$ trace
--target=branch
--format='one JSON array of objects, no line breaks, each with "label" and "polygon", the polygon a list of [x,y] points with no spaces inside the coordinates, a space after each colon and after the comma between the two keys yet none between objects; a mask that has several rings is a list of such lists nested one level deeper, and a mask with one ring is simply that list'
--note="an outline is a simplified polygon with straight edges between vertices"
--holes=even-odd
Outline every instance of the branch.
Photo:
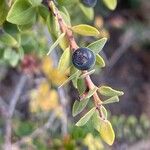
[{"label": "branch", "polygon": [[[52,12],[54,16],[58,21],[60,28],[63,33],[66,33],[66,36],[69,42],[71,50],[74,51],[80,47],[77,44],[73,35],[73,33],[63,19],[58,10],[55,6],[55,5],[52,0],[51,0],[49,1],[48,2],[49,8]],[[100,109],[100,105],[101,107],[102,102],[99,97],[96,91],[93,96],[95,106],[99,111],[100,115],[101,114]],[[85,81],[89,90],[91,90],[95,88],[95,86],[91,79],[89,75],[87,75],[85,79]],[[88,71],[82,71],[83,74],[87,72]]]}]

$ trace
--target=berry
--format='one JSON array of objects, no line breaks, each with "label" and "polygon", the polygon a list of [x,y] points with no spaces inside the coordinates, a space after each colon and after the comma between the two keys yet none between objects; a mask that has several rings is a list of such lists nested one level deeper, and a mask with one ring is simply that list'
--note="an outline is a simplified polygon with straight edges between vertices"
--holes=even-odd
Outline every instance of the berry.
[{"label": "berry", "polygon": [[95,61],[95,56],[94,54],[90,49],[86,48],[79,48],[73,53],[72,57],[72,61],[75,67],[80,70],[87,70],[89,69],[94,65]]},{"label": "berry", "polygon": [[97,0],[81,0],[81,1],[85,6],[90,7],[95,7],[95,6],[97,2]]}]

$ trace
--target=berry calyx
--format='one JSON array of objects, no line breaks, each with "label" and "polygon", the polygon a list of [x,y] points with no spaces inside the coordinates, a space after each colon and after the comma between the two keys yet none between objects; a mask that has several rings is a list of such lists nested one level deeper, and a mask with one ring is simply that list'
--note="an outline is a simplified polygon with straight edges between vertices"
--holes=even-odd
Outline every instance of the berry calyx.
[{"label": "berry calyx", "polygon": [[82,70],[89,70],[95,63],[95,56],[94,54],[90,49],[86,48],[79,48],[73,53],[72,58],[72,62],[77,69]]},{"label": "berry calyx", "polygon": [[85,6],[90,7],[95,7],[95,6],[97,2],[97,0],[81,0],[81,1]]}]

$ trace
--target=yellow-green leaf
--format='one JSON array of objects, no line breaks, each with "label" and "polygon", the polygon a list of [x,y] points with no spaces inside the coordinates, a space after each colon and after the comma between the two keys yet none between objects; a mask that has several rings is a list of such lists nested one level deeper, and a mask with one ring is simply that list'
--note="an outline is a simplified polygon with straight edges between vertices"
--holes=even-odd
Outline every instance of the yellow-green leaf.
[{"label": "yellow-green leaf", "polygon": [[0,27],[2,25],[6,18],[8,10],[8,7],[5,0],[0,0]]},{"label": "yellow-green leaf", "polygon": [[73,117],[74,117],[80,113],[82,112],[82,111],[86,106],[89,100],[90,99],[85,99],[81,101],[76,100],[73,105],[72,112]]},{"label": "yellow-green leaf", "polygon": [[115,138],[115,134],[111,124],[108,120],[101,120],[100,118],[100,127],[99,132],[102,138],[107,144],[112,145],[114,142]]},{"label": "yellow-green leaf", "polygon": [[104,101],[103,104],[108,104],[112,103],[119,102],[119,100],[118,96],[114,96]]},{"label": "yellow-green leaf", "polygon": [[58,70],[63,73],[68,69],[71,63],[71,53],[70,48],[67,48],[63,53],[60,59],[58,66]]},{"label": "yellow-green leaf", "polygon": [[74,32],[81,35],[88,36],[98,36],[99,34],[99,32],[96,28],[89,25],[83,24],[78,25],[74,26],[71,28],[73,31]]},{"label": "yellow-green leaf", "polygon": [[92,70],[87,72],[81,75],[80,78],[84,78],[89,75],[93,74],[95,71],[95,69]]},{"label": "yellow-green leaf", "polygon": [[96,56],[96,61],[100,67],[105,67],[105,62],[103,58],[98,54]]},{"label": "yellow-green leaf", "polygon": [[116,8],[117,4],[117,0],[103,0],[104,4],[111,10],[114,10]]},{"label": "yellow-green leaf", "polygon": [[124,92],[116,90],[108,86],[101,86],[98,90],[100,93],[101,94],[105,96],[121,96],[125,93]]},{"label": "yellow-green leaf", "polygon": [[97,54],[102,50],[105,45],[107,41],[107,38],[103,38],[101,39],[96,41],[87,46],[88,48],[92,50],[95,54]]},{"label": "yellow-green leaf", "polygon": [[82,117],[76,124],[76,126],[82,126],[86,124],[92,116],[94,113],[96,109],[95,107],[93,108]]}]

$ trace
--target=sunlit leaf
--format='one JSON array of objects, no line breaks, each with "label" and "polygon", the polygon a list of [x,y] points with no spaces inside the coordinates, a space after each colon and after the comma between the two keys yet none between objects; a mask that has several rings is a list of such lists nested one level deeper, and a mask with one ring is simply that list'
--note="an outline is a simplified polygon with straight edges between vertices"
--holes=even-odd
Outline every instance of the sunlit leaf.
[{"label": "sunlit leaf", "polygon": [[107,38],[103,38],[101,39],[96,41],[87,46],[88,48],[92,50],[95,54],[97,54],[102,50],[105,45],[107,41]]},{"label": "sunlit leaf", "polygon": [[111,124],[108,120],[102,120],[101,118],[100,125],[100,129],[99,130],[101,137],[107,144],[112,145],[114,143],[115,135],[114,131]]},{"label": "sunlit leaf", "polygon": [[103,0],[104,4],[111,10],[114,10],[116,8],[117,4],[117,0]]},{"label": "sunlit leaf", "polygon": [[98,90],[100,93],[101,94],[105,96],[122,96],[124,93],[121,91],[115,90],[108,86],[101,86],[101,88],[100,86]]},{"label": "sunlit leaf", "polygon": [[80,113],[82,112],[82,111],[86,106],[89,100],[90,99],[85,99],[80,101],[76,100],[73,105],[72,112],[73,117],[74,117]]},{"label": "sunlit leaf", "polygon": [[76,126],[82,126],[86,124],[92,116],[94,113],[96,109],[95,107],[93,108],[82,117],[76,124]]},{"label": "sunlit leaf", "polygon": [[98,36],[99,35],[99,31],[95,28],[89,25],[83,24],[78,25],[74,26],[70,29],[74,30],[72,31],[81,35],[88,36]]}]

